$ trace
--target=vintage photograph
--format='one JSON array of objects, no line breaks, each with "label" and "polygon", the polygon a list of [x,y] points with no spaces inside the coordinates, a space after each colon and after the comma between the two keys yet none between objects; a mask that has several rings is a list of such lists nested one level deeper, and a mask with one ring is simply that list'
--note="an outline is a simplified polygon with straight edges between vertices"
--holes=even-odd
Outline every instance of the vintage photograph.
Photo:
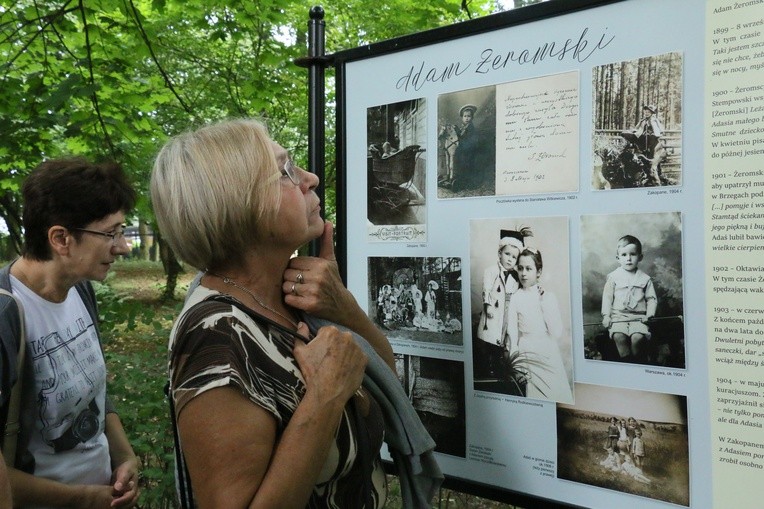
[{"label": "vintage photograph", "polygon": [[571,324],[568,217],[541,217],[535,218],[478,219],[470,221],[470,288],[474,386],[477,390],[559,402],[572,403],[573,362]]},{"label": "vintage photograph", "polygon": [[495,194],[496,96],[494,86],[488,86],[445,94],[438,96],[438,198],[451,198],[475,196],[491,196]]},{"label": "vintage photograph", "polygon": [[687,396],[575,383],[575,405],[557,404],[557,477],[563,479],[689,507],[689,479],[690,475],[687,410]]},{"label": "vintage photograph", "polygon": [[369,307],[368,314],[385,332],[389,339],[463,346],[461,270],[461,259],[452,257],[370,257],[368,261],[369,287]]},{"label": "vintage photograph", "polygon": [[424,98],[367,108],[367,212],[370,239],[380,241],[426,241],[426,124],[427,112]]},{"label": "vintage photograph", "polygon": [[593,69],[594,113],[592,190],[601,190],[662,186],[677,186],[682,184],[682,122],[683,56],[679,51],[599,66]]},{"label": "vintage photograph", "polygon": [[584,215],[581,219],[582,296],[585,358],[590,359],[680,368],[685,368],[685,358],[682,262],[682,218],[679,212],[597,215]]},{"label": "vintage photograph", "polygon": [[466,458],[466,432],[464,366],[462,362],[424,357],[396,354],[395,358],[396,372],[420,419],[436,444],[435,451],[441,453],[462,458]]}]

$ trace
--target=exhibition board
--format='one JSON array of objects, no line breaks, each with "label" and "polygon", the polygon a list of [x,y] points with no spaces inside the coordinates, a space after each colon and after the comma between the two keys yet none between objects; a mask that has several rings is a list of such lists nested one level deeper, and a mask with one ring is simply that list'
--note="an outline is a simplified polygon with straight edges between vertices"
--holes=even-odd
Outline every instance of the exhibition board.
[{"label": "exhibition board", "polygon": [[547,506],[741,508],[760,507],[764,466],[764,339],[764,262],[764,128],[764,2],[687,0],[553,1],[331,55],[337,84],[339,257],[349,288],[392,342],[402,383],[437,444],[437,458],[448,480],[498,498]]}]

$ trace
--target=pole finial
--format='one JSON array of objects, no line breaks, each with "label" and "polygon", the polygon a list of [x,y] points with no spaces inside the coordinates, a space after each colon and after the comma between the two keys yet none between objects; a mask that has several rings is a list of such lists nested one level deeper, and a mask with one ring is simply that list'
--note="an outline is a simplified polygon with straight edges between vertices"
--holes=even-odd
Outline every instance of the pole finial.
[{"label": "pole finial", "polygon": [[310,19],[315,20],[322,20],[324,17],[324,11],[322,7],[320,6],[315,6],[310,9],[310,14],[309,12]]}]

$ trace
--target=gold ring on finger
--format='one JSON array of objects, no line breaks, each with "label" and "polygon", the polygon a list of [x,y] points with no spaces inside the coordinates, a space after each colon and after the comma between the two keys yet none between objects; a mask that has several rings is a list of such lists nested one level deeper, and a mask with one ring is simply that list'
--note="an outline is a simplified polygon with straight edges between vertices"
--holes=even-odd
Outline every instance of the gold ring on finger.
[{"label": "gold ring on finger", "polygon": [[304,281],[304,277],[302,272],[299,272],[296,278],[296,282],[301,285]]}]

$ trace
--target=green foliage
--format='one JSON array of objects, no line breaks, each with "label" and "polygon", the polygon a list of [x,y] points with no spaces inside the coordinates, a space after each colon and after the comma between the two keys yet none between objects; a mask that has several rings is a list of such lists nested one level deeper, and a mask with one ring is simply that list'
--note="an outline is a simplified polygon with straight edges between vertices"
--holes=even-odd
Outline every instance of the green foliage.
[{"label": "green foliage", "polygon": [[175,501],[173,467],[174,463],[173,436],[169,415],[169,408],[164,393],[164,386],[166,379],[166,354],[161,347],[157,349],[150,349],[124,353],[107,350],[106,361],[111,375],[108,387],[111,397],[118,409],[123,424],[128,433],[132,447],[140,461],[140,496],[138,506],[144,508],[160,508],[175,507]]},{"label": "green foliage", "polygon": [[[147,183],[153,155],[166,137],[206,122],[232,116],[265,116],[273,135],[296,153],[297,160],[304,160],[307,148],[307,73],[290,62],[306,53],[308,5],[294,0],[261,0],[257,2],[154,0],[86,0],[77,3],[54,0],[16,0],[10,7],[0,7],[0,146],[0,195],[7,194],[9,204],[0,206],[0,214],[18,234],[20,212],[16,199],[19,183],[42,159],[75,153],[95,159],[107,157],[118,161],[127,169],[141,196],[136,214],[150,222],[151,210],[147,195]],[[486,1],[434,0],[430,2],[387,0],[371,9],[362,0],[346,0],[326,7],[327,53],[460,21],[470,16],[487,14],[494,2]],[[330,152],[327,162],[327,187],[333,186],[333,157]],[[327,113],[327,140],[332,140],[333,117]],[[327,208],[332,212],[335,196],[329,189]],[[331,82],[327,88],[327,101],[333,103]]]},{"label": "green foliage", "polygon": [[[94,287],[99,305],[99,321],[106,330],[124,330],[130,332],[134,331],[139,324],[147,325],[155,329],[160,328],[161,324],[154,309],[134,299],[128,294],[118,294],[109,283],[115,278],[112,271],[104,282],[92,282]],[[104,343],[110,340],[109,335],[104,335]]]},{"label": "green foliage", "polygon": [[140,495],[138,507],[154,509],[175,507],[173,437],[168,404],[163,390],[167,379],[167,353],[166,346],[172,322],[179,311],[181,302],[160,304],[162,267],[158,262],[120,260],[104,282],[94,284],[99,304],[100,323],[109,378],[107,383],[110,397],[117,409],[134,451],[140,460]]}]

